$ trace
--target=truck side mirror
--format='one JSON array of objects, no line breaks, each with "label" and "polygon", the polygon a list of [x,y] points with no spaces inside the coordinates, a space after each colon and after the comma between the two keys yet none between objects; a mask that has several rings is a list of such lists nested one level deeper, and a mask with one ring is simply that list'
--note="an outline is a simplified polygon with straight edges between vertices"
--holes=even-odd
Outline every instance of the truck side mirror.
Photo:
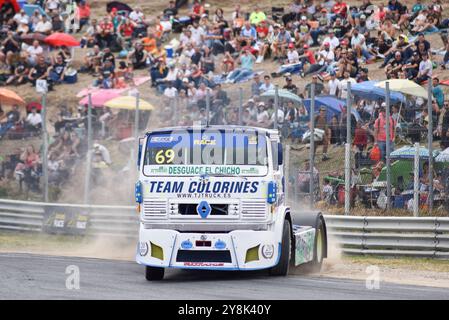
[{"label": "truck side mirror", "polygon": [[144,138],[139,137],[138,153],[137,158],[137,166],[139,169],[140,165],[140,161],[142,152],[142,149]]},{"label": "truck side mirror", "polygon": [[278,164],[281,165],[283,164],[283,151],[282,144],[280,143],[278,143]]}]

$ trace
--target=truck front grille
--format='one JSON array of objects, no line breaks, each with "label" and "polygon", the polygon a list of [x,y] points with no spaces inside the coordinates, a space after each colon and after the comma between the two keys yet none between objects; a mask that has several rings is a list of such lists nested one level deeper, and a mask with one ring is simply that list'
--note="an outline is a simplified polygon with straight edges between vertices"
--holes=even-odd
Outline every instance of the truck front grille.
[{"label": "truck front grille", "polygon": [[[183,215],[198,215],[197,210],[197,205],[199,204],[193,203],[189,203],[187,204],[178,204],[178,214]],[[222,215],[228,215],[228,204],[210,204],[211,210],[210,215],[215,215],[213,216]]]},{"label": "truck front grille", "polygon": [[163,200],[148,199],[143,201],[143,208],[144,218],[161,218],[166,216],[167,212],[167,201]]},{"label": "truck front grille", "polygon": [[266,218],[267,208],[266,201],[265,199],[261,199],[259,200],[242,200],[241,203],[241,213],[242,219],[255,220],[263,220]]}]

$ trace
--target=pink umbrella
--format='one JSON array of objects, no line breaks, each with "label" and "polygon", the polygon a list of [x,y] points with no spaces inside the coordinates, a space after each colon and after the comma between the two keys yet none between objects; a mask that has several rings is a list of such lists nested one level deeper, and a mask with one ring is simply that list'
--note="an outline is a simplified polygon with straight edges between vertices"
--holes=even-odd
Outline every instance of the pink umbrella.
[{"label": "pink umbrella", "polygon": [[[91,94],[92,104],[93,107],[103,107],[103,106],[106,102],[119,96],[123,92],[127,90],[119,89],[101,89]],[[86,96],[80,100],[79,104],[81,105],[85,105],[89,103],[89,97],[88,95]]]},{"label": "pink umbrella", "polygon": [[76,40],[73,36],[69,35],[70,34],[56,32],[45,38],[45,42],[50,45],[58,47],[64,46],[71,47],[79,46],[80,42]]}]

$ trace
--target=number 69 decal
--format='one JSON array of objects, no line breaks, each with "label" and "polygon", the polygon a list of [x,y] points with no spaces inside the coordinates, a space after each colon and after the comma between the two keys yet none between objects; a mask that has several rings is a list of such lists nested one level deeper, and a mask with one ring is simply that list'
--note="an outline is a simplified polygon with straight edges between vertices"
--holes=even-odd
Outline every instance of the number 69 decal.
[{"label": "number 69 decal", "polygon": [[173,162],[175,154],[173,150],[172,149],[168,149],[166,150],[161,150],[157,152],[155,156],[155,160],[157,164],[161,164],[168,163],[166,164]]}]

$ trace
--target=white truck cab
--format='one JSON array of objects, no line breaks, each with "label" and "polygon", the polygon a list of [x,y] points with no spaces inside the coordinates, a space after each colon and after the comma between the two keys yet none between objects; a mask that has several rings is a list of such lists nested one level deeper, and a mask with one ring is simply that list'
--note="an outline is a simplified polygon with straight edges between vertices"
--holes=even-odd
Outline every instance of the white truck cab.
[{"label": "white truck cab", "polygon": [[148,132],[139,147],[139,179],[136,184],[135,195],[140,215],[139,241],[135,261],[146,266],[146,280],[159,280],[163,278],[165,268],[209,269],[218,270],[245,270],[268,269],[272,275],[286,275],[290,264],[297,265],[306,263],[318,270],[327,254],[327,239],[325,222],[321,214],[317,213],[302,217],[294,217],[284,199],[285,180],[282,148],[278,131],[243,126],[168,127]]}]

